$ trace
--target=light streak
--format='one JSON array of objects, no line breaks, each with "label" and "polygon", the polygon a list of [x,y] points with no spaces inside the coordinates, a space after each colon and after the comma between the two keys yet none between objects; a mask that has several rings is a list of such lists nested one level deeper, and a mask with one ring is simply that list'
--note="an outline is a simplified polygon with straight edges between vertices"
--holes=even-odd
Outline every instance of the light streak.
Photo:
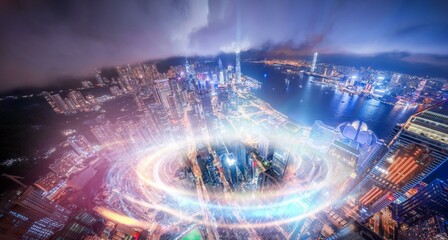
[{"label": "light streak", "polygon": [[[216,226],[226,228],[237,228],[241,229],[274,227],[283,224],[294,222],[313,215],[327,208],[339,200],[338,195],[312,203],[309,199],[316,199],[320,192],[332,186],[331,174],[327,174],[318,180],[314,178],[307,183],[291,184],[279,191],[271,190],[261,192],[257,191],[243,192],[206,192],[207,200],[200,200],[195,190],[181,186],[174,177],[176,170],[183,166],[181,154],[189,154],[196,148],[195,143],[208,142],[209,138],[201,138],[197,137],[193,140],[187,137],[183,140],[155,145],[129,155],[127,158],[117,160],[109,170],[107,181],[108,186],[117,190],[121,198],[117,207],[121,213],[99,208],[98,212],[106,218],[131,226],[148,226],[154,221],[153,216],[148,214],[149,208],[153,211],[161,211],[182,221],[210,226]],[[233,216],[233,211],[238,211],[246,221],[233,223],[208,221],[200,214],[196,214],[204,206],[211,215],[218,213]],[[296,170],[301,168],[303,159],[301,149],[290,153],[295,161],[293,166]],[[241,136],[229,133],[225,136],[219,136],[227,142],[243,141],[234,136]],[[289,139],[277,139],[271,139],[276,145],[285,146],[291,144]],[[328,169],[332,169],[331,161],[324,161],[320,164],[326,164]],[[201,186],[202,191],[207,190]]]}]

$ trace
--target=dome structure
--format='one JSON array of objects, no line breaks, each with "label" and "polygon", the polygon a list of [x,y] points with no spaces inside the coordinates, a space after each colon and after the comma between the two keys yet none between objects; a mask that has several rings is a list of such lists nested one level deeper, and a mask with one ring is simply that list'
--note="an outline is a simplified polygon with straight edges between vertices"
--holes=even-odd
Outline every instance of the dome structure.
[{"label": "dome structure", "polygon": [[338,126],[338,130],[339,130],[343,137],[356,142],[363,145],[370,145],[376,142],[377,141],[377,137],[376,136],[372,131],[368,129],[367,123],[357,120],[356,121],[343,123]]}]

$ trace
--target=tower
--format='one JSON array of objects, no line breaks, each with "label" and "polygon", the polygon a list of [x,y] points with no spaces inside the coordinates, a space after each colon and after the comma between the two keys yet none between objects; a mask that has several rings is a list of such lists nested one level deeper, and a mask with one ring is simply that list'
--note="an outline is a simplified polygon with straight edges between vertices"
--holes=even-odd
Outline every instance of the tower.
[{"label": "tower", "polygon": [[317,59],[318,53],[316,52],[314,52],[313,59],[311,67],[311,72],[315,73],[314,72],[316,68]]},{"label": "tower", "polygon": [[240,51],[238,48],[236,51],[236,64],[235,69],[236,79],[236,83],[240,83],[241,81],[241,73],[240,56]]},{"label": "tower", "polygon": [[185,68],[186,74],[187,76],[190,75],[190,66],[187,58],[186,57]]},{"label": "tower", "polygon": [[218,67],[221,72],[223,69],[223,67],[221,59],[219,57],[218,63]]},{"label": "tower", "polygon": [[101,75],[101,71],[100,70],[96,70],[96,79],[98,86],[104,86],[104,82]]}]

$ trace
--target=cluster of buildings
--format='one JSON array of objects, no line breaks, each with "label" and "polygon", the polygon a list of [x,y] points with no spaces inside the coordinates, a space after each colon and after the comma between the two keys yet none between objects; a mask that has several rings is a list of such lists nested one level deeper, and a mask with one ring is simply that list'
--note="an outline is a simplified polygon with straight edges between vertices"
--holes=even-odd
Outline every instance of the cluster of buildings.
[{"label": "cluster of buildings", "polygon": [[318,54],[316,51],[311,62],[302,60],[267,60],[263,62],[266,64],[281,67],[285,67],[286,73],[296,75],[301,75],[305,74],[316,77],[313,81],[317,84],[321,84],[339,89],[354,94],[358,94],[377,99],[385,103],[394,105],[396,104],[405,106],[422,104],[427,105],[433,104],[439,101],[446,100],[448,95],[448,84],[447,79],[434,77],[422,77],[401,73],[386,71],[382,71],[364,67],[357,68],[355,67],[338,65],[323,63],[318,61]]},{"label": "cluster of buildings", "polygon": [[99,110],[101,104],[101,100],[94,97],[93,95],[89,94],[85,96],[79,91],[75,90],[76,91],[71,91],[67,93],[65,97],[62,97],[60,93],[51,94],[47,92],[44,92],[43,95],[47,101],[56,113],[67,114],[74,114],[78,112],[86,112],[95,110]]},{"label": "cluster of buildings", "polygon": [[[90,126],[90,131],[82,135],[72,130],[63,145],[65,149],[48,168],[52,170],[30,186],[21,183],[19,177],[4,175],[20,185],[20,189],[3,194],[0,199],[0,239],[181,239],[192,232],[205,239],[336,239],[343,236],[347,229],[351,229],[350,233],[366,239],[448,239],[448,185],[444,179],[437,179],[427,184],[421,182],[448,159],[448,103],[444,101],[412,116],[406,123],[398,125],[387,139],[380,139],[360,120],[329,126],[317,120],[312,127],[299,125],[251,94],[250,88],[257,85],[257,81],[242,75],[239,51],[236,51],[235,66],[224,67],[221,60],[214,66],[186,60],[184,65],[172,67],[165,73],[159,73],[155,65],[141,64],[116,68],[117,76],[110,78],[103,77],[99,70],[96,75],[96,86],[109,89],[112,97],[106,99],[83,95],[80,91],[71,91],[63,98],[60,93],[44,95],[56,113],[71,114],[101,109],[101,102],[121,99],[134,106],[136,111],[124,117],[106,119]],[[198,140],[193,151],[178,154],[175,165],[165,172],[174,172],[171,182],[196,194],[199,202],[214,208],[208,209],[202,204],[189,206],[156,190],[150,192],[151,203],[182,208],[186,215],[206,219],[213,224],[205,225],[188,222],[162,210],[143,207],[125,197],[128,192],[136,196],[144,194],[127,162],[152,146],[175,143],[183,139]],[[311,64],[311,73],[327,77],[358,76],[347,80],[346,85],[383,86],[380,78],[382,73],[370,69],[358,70],[337,66],[331,67],[318,63],[316,53]],[[258,194],[293,191],[304,188],[299,200],[292,202],[288,195],[275,196],[274,203],[262,198],[251,198],[252,206],[263,206],[254,210],[235,206],[230,211],[225,206],[233,193]],[[427,91],[430,80],[419,80],[411,95],[415,102],[422,96],[434,96]],[[391,94],[398,93],[402,76],[393,75],[389,83]],[[276,221],[293,219],[329,202],[333,203],[313,214],[294,221]],[[151,224],[137,226],[125,223],[135,218]],[[89,81],[83,81],[83,89],[96,87]],[[247,228],[228,228],[239,224],[246,224]],[[114,214],[130,217],[118,221]],[[215,194],[223,197],[216,199],[210,198]]]}]

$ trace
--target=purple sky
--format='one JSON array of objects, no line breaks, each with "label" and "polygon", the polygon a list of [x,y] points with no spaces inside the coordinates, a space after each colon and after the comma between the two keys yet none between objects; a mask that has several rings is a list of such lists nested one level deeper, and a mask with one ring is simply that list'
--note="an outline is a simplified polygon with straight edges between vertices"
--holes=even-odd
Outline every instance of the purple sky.
[{"label": "purple sky", "polygon": [[276,0],[232,1],[205,0],[117,1],[113,0],[95,1],[80,0],[76,1],[2,0],[0,4],[0,91],[23,87],[42,86],[60,76],[84,76],[92,73],[93,69],[173,56],[194,55],[209,55],[231,51],[237,46],[244,50],[261,48],[268,46],[275,52],[292,56],[310,55],[311,52],[373,55],[388,52],[408,52],[404,61],[448,66],[448,13],[448,1],[416,1],[410,0],[388,1],[290,1]]}]

